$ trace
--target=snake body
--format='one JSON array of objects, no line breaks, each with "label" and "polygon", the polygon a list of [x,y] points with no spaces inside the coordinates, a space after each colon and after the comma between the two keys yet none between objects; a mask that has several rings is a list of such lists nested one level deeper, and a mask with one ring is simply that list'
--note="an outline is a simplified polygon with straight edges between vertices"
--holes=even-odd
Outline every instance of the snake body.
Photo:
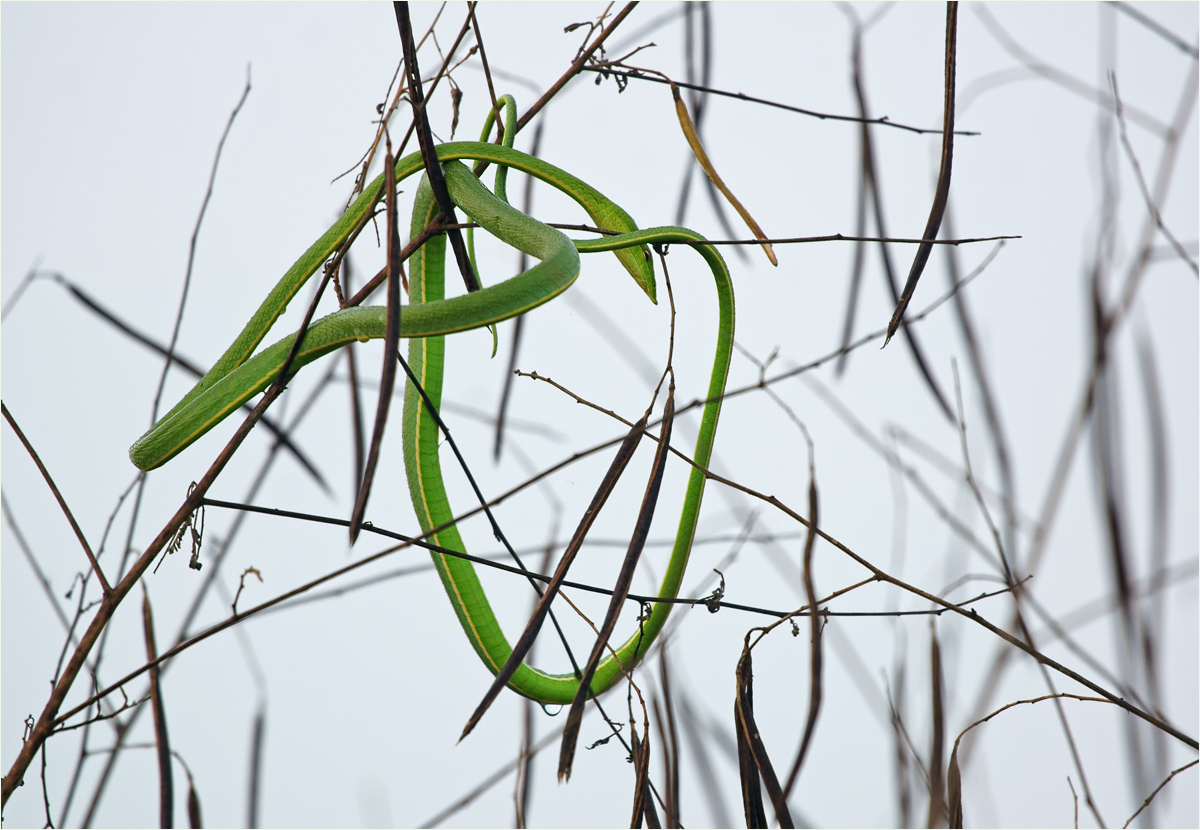
[{"label": "snake body", "polygon": [[[589,185],[553,165],[505,146],[481,142],[455,142],[436,147],[452,200],[475,222],[502,241],[541,261],[515,277],[462,296],[444,298],[444,235],[432,236],[410,260],[410,304],[401,308],[401,336],[410,338],[409,364],[435,407],[440,404],[444,365],[444,335],[494,324],[531,310],[566,291],[580,274],[580,253],[613,252],[651,300],[656,300],[653,268],[646,245],[689,242],[708,264],[716,285],[719,312],[713,367],[693,460],[705,468],[711,455],[733,344],[734,304],[731,278],[722,256],[697,233],[680,227],[638,229],[627,213]],[[231,346],[199,383],[129,449],[132,462],[145,471],[165,463],[274,381],[294,343],[294,334],[253,355],[255,349],[306,280],[337,250],[373,207],[384,180],[381,174],[280,280]],[[578,241],[516,210],[492,193],[461,162],[462,158],[497,164],[499,178],[505,168],[520,170],[564,192],[583,207],[597,226],[618,233],[595,240]],[[413,507],[425,532],[454,518],[443,483],[437,447],[437,426],[410,382],[406,388],[402,427],[405,464]],[[487,668],[495,674],[512,652],[470,562],[435,551],[433,560],[465,634]],[[293,372],[348,343],[385,337],[387,311],[381,306],[342,309],[311,324],[290,367]],[[671,604],[659,602],[630,638],[600,663],[590,687],[595,695],[619,681],[622,666],[630,670],[649,649],[670,613]],[[659,592],[661,598],[676,598],[687,565],[706,479],[702,470],[691,470],[674,546]],[[523,663],[508,685],[524,696],[545,703],[570,703],[580,686],[574,674],[548,674]],[[414,206],[412,231],[415,237],[438,212],[423,179]],[[423,162],[418,152],[395,162],[396,182],[422,170]],[[431,540],[449,550],[466,551],[456,528],[450,525]]]}]

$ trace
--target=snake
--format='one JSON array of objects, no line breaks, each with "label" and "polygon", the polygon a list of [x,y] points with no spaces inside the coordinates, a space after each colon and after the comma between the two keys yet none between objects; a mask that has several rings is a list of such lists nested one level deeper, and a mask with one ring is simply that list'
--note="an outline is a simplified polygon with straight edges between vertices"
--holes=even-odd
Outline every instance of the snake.
[{"label": "snake", "polygon": [[[435,146],[451,200],[475,223],[506,244],[539,261],[514,277],[460,296],[444,297],[445,235],[433,235],[411,256],[409,267],[409,303],[401,307],[400,337],[409,338],[409,365],[433,406],[439,407],[445,370],[444,336],[489,326],[531,311],[565,292],[581,274],[581,254],[612,252],[648,298],[657,303],[655,275],[648,247],[675,244],[695,250],[707,264],[716,286],[718,316],[712,369],[675,539],[657,597],[671,601],[678,596],[695,534],[733,348],[734,306],[732,278],[722,255],[696,231],[674,226],[639,229],[629,214],[594,188],[561,168],[505,145],[479,141],[459,141]],[[277,379],[295,342],[295,333],[256,353],[257,348],[299,290],[369,216],[385,183],[381,173],[280,279],[234,341],[197,385],[130,447],[129,457],[137,468],[148,471],[166,463]],[[464,633],[487,670],[497,674],[512,651],[471,562],[442,551],[466,552],[443,481],[438,450],[438,426],[410,380],[406,385],[402,422],[403,455],[412,504],[423,532],[446,525],[431,536],[433,562]],[[511,168],[532,176],[571,197],[608,236],[578,241],[507,204],[502,179]],[[308,325],[288,371],[292,373],[347,344],[385,337],[386,307],[358,306],[337,311]],[[635,632],[600,662],[591,682],[590,694],[599,695],[616,684],[648,651],[670,615],[673,603],[658,601],[640,621]],[[580,682],[574,673],[552,674],[522,663],[507,684],[514,691],[541,704],[568,704],[575,698]],[[412,231],[415,238],[438,213],[427,179],[423,175],[414,201]],[[395,161],[395,183],[424,170],[424,160],[418,151]],[[462,161],[495,164],[499,196],[487,188]]]}]

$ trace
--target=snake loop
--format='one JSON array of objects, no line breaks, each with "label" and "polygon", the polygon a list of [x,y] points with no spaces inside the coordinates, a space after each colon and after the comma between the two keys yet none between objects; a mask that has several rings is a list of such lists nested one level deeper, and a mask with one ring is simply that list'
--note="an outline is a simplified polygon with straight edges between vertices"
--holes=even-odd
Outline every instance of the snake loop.
[{"label": "snake loop", "polygon": [[[675,226],[639,230],[628,214],[589,185],[555,166],[505,146],[479,142],[453,142],[436,147],[453,202],[489,233],[541,261],[522,274],[463,296],[444,298],[444,236],[433,236],[410,260],[410,303],[401,311],[401,336],[410,338],[409,364],[435,406],[439,406],[444,372],[444,335],[483,327],[527,312],[566,291],[580,273],[580,253],[613,252],[652,301],[657,301],[653,270],[646,245],[688,242],[706,261],[715,281],[719,311],[713,367],[693,458],[698,467],[708,467],[732,351],[735,306],[730,275],[722,256],[696,232]],[[344,241],[372,207],[383,177],[378,177],[327,232],[285,274],[229,349],[198,384],[129,449],[131,460],[141,469],[152,469],[171,459],[275,379],[294,342],[294,334],[250,357],[301,286]],[[462,158],[497,164],[497,188],[502,194],[505,169],[516,169],[542,180],[576,200],[599,227],[619,232],[599,239],[575,241],[515,209],[481,184],[463,163]],[[403,420],[404,457],[412,503],[424,531],[454,518],[443,483],[437,449],[437,429],[411,383],[406,384]],[[471,563],[436,551],[432,556],[451,603],[473,648],[490,671],[497,672],[511,652]],[[292,372],[349,343],[384,337],[387,320],[383,306],[342,309],[310,325],[292,365]],[[647,652],[671,612],[671,603],[657,602],[637,631],[598,666],[590,689],[596,695],[620,681],[621,665],[630,668]],[[673,550],[658,594],[662,598],[676,598],[690,554],[706,479],[695,467],[690,474]],[[572,674],[555,675],[522,664],[508,684],[514,690],[545,705],[572,701],[580,683]],[[415,237],[437,213],[424,179],[418,188],[411,229]],[[396,161],[396,182],[423,169],[419,152]],[[432,541],[451,550],[466,551],[455,526],[436,533]],[[500,101],[512,108],[510,96]],[[506,140],[516,131],[509,125]]]}]

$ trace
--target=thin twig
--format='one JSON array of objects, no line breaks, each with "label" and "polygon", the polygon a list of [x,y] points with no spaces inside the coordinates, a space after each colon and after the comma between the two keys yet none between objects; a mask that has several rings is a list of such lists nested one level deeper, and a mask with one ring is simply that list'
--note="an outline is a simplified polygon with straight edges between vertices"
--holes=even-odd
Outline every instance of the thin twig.
[{"label": "thin twig", "polygon": [[54,729],[59,711],[87,658],[120,603],[174,536],[177,529],[199,506],[206,493],[263,413],[283,391],[283,386],[277,383],[269,387],[252,413],[243,423],[161,532],[143,551],[119,583],[104,596],[92,620],[54,687],[42,711],[0,786],[0,806],[6,803],[22,779],[35,754]]},{"label": "thin twig", "polygon": [[617,27],[624,21],[637,5],[637,2],[629,2],[602,31],[593,42],[586,47],[563,74],[518,120],[515,128],[519,133],[533,118],[565,85],[568,81],[583,70],[587,62]]},{"label": "thin twig", "polygon": [[[66,289],[70,295],[102,319],[136,342],[167,358],[173,363],[198,379],[204,377],[206,371],[135,328],[91,296],[60,271],[38,271],[33,276],[49,279]],[[275,435],[282,445],[309,474],[326,494],[332,493],[320,472],[309,458],[291,439],[287,431],[272,419],[264,416],[261,422],[264,427]],[[249,402],[239,407],[248,413],[254,408]]]},{"label": "thin twig", "polygon": [[1149,191],[1139,162],[1129,139],[1123,104],[1120,97],[1115,71],[1109,75],[1121,142],[1135,174],[1139,189],[1151,218],[1159,231],[1167,238],[1168,242],[1178,255],[1196,274],[1200,277],[1200,265],[1190,257],[1182,244],[1163,222],[1161,214]]},{"label": "thin twig", "polygon": [[9,424],[34,462],[51,491],[68,521],[102,587],[105,597],[111,595],[112,589],[104,575],[92,550],[71,511],[39,456],[5,405],[0,401],[0,408],[5,419]]},{"label": "thin twig", "polygon": [[251,89],[250,76],[250,68],[248,64],[245,84],[241,97],[230,115],[219,141],[210,172],[210,176],[189,244],[189,251],[183,286],[170,341],[167,350],[167,359],[164,364],[153,403],[150,421],[152,426],[158,419],[159,407],[181,328],[191,281],[198,237],[212,193],[223,147],[236,118],[246,100]]},{"label": "thin twig", "polygon": [[[823,120],[863,123],[894,128],[919,134],[940,133],[942,128],[919,128],[892,121],[888,117],[870,118],[841,115],[814,111],[740,93],[730,92],[678,81],[673,81],[677,86],[709,94],[733,98],[747,102],[768,106],[814,117]],[[595,72],[602,75],[611,74],[655,83],[668,84],[672,81],[634,70],[622,71],[605,63],[592,67],[585,67],[583,71]],[[955,131],[956,135],[975,136],[981,133],[970,131]]]}]

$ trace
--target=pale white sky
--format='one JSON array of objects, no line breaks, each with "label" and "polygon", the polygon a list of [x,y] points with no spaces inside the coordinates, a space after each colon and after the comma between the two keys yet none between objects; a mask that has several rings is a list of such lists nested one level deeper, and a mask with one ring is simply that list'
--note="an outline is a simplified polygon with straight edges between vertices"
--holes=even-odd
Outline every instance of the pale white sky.
[{"label": "pale white sky", "polygon": [[[192,231],[218,140],[251,66],[252,91],[229,136],[202,231],[178,352],[206,366],[221,353],[280,274],[337,217],[364,149],[400,53],[393,12],[386,4],[3,4],[0,8],[0,211],[4,402],[37,448],[94,548],[134,474],[125,451],[148,425],[160,363],[46,279],[14,293],[30,268],[60,273],[154,339],[170,338]],[[1088,292],[1098,253],[1111,246],[1106,301],[1116,297],[1139,247],[1146,211],[1113,121],[1086,91],[1106,92],[1111,68],[1129,114],[1129,140],[1151,185],[1196,59],[1113,7],[1073,3],[988,6],[1013,40],[1060,76],[1023,71],[975,6],[963,6],[959,28],[958,128],[981,133],[956,142],[951,204],[957,236],[1017,235],[966,292],[1011,448],[1021,517],[1037,521],[1091,362]],[[250,621],[183,654],[163,676],[172,740],[196,777],[208,826],[244,825],[251,719],[264,701],[267,721],[261,823],[282,826],[416,825],[431,818],[516,755],[521,702],[506,694],[467,742],[454,741],[488,683],[430,570]],[[967,490],[921,452],[921,441],[961,466],[959,431],[939,413],[900,340],[855,351],[840,381],[830,363],[809,374],[906,463],[983,545],[975,550],[802,378],[775,387],[814,437],[823,528],[869,560],[922,589],[960,600],[995,588],[990,534]],[[1168,253],[1148,266],[1116,349],[1123,497],[1136,580],[1165,562],[1179,579],[1144,608],[1162,615],[1163,712],[1189,736],[1197,727],[1197,279],[1188,265]],[[928,619],[833,618],[827,628],[826,707],[793,803],[796,819],[824,826],[892,826],[898,818],[885,686],[904,661],[906,721],[923,756],[928,756]],[[704,120],[706,146],[726,181],[774,238],[855,232],[857,127],[713,96]],[[519,363],[630,419],[644,410],[667,349],[667,305],[649,306],[609,257],[590,257],[571,292],[530,316]],[[645,226],[672,224],[688,154],[665,86],[617,85],[578,77],[547,111],[540,155],[598,187]],[[850,18],[834,4],[715,4],[712,86],[822,112],[853,115]],[[528,378],[516,382],[511,418],[538,428],[509,434],[504,464],[491,464],[491,430],[464,409],[492,415],[511,346],[506,326],[494,361],[484,332],[453,337],[446,399],[460,407],[451,426],[490,495],[624,429]],[[769,374],[825,357],[839,346],[853,246],[779,246],[776,270],[755,250],[729,255],[738,301],[738,344],[758,362],[779,351]],[[1080,782],[1051,707],[1017,708],[983,729],[965,776],[968,824],[1068,826]],[[710,484],[685,593],[722,567],[729,601],[786,610],[800,605],[798,526],[762,503]],[[6,522],[2,538],[3,701],[0,710],[0,765],[12,764],[25,716],[41,712],[64,633]],[[871,114],[913,126],[941,126],[944,5],[898,4],[874,24],[863,41]],[[263,572],[242,602],[258,603],[384,547],[365,536],[351,552],[341,531],[259,517],[249,518],[192,630],[222,620],[245,567]],[[1093,441],[1084,435],[1030,590],[1056,619],[1111,595],[1114,585],[1096,497]],[[526,107],[561,74],[584,36],[563,27],[596,18],[600,4],[484,4],[477,10],[496,84]],[[760,391],[725,404],[713,469],[806,514],[808,451],[798,428]],[[335,489],[329,498],[289,458],[279,458],[255,504],[345,518],[353,501],[343,370],[296,435]],[[734,670],[744,633],[764,617],[680,610],[671,653],[677,687],[731,741]],[[570,785],[554,783],[554,749],[537,758],[530,823],[613,827],[627,822],[633,773],[616,742],[578,755]],[[1127,718],[1108,705],[1066,704],[1104,822],[1122,825],[1163,776],[1196,754],[1170,738],[1143,789],[1129,783]],[[3,495],[61,603],[86,561],[28,458],[5,425]],[[807,707],[808,641],[778,631],[755,652],[759,720],[777,768],[789,767]],[[890,236],[920,236],[936,181],[940,136],[873,128]],[[570,533],[609,460],[599,455],[508,502],[497,514],[517,548],[535,550]],[[675,357],[681,403],[703,394],[712,348],[713,300],[700,259],[676,249],[669,258],[679,315]],[[973,466],[987,488],[999,483],[975,378],[950,304],[915,327],[934,373],[949,396],[959,369]],[[941,617],[950,739],[971,722],[999,642],[978,627]],[[150,541],[235,428],[229,422],[151,477],[130,544],[138,551]],[[137,827],[158,821],[154,753],[134,747],[116,765],[94,824]],[[1156,560],[1146,413],[1135,338],[1152,344],[1163,402],[1170,476],[1164,553]],[[677,6],[644,4],[614,37],[610,58],[653,40],[629,62],[684,79],[682,20],[638,31]],[[1195,107],[1186,118],[1162,218],[1196,261],[1198,155]],[[173,639],[202,579],[177,555],[147,580],[162,649]],[[394,422],[368,518],[398,532],[412,532]],[[138,597],[114,619],[100,674],[108,684],[144,661]],[[628,535],[650,461],[644,447],[594,533],[599,540]],[[879,330],[891,315],[877,248],[868,250],[855,334]],[[51,741],[46,768],[53,818],[59,823],[79,745],[78,731]],[[1156,803],[1159,825],[1196,826],[1196,770],[1178,775]],[[259,429],[209,495],[242,501],[269,441]],[[475,139],[488,98],[477,59],[453,74],[464,93],[457,139]],[[1087,657],[1122,673],[1114,614],[1072,630]],[[512,823],[511,776],[447,824],[490,827]],[[985,709],[1048,691],[1032,661],[1016,658]],[[914,597],[870,585],[830,605],[833,611],[924,610]],[[686,743],[682,769],[685,826],[717,823]],[[864,578],[864,571],[822,543],[815,577],[822,595]],[[525,585],[483,577],[511,637],[530,601]],[[4,812],[12,827],[44,822],[38,777],[33,769]],[[1138,6],[1189,44],[1198,39],[1195,3]],[[711,735],[711,752],[729,821],[741,823],[737,771]],[[672,535],[686,469],[672,465],[653,536]],[[947,289],[946,255],[935,250],[911,308],[919,312]],[[686,224],[713,238],[726,238],[696,180]],[[574,578],[611,583],[616,548],[592,547]],[[87,763],[66,823],[81,824],[104,757]],[[273,414],[291,417],[327,367],[304,371]],[[114,574],[132,511],[123,503],[105,543],[104,566]],[[570,204],[538,188],[534,210],[545,221],[582,221]],[[1115,682],[1046,635],[1046,652],[1111,689]],[[348,578],[353,581],[428,562],[423,553],[404,551]],[[210,508],[203,557],[209,563],[234,516]],[[781,540],[745,544],[733,565],[721,566],[737,534],[756,510],[755,531]],[[516,257],[485,245],[485,281],[509,277]],[[641,355],[630,358],[596,324],[596,309],[616,322]],[[465,7],[447,6],[436,33],[442,50],[454,41]],[[734,355],[730,388],[755,382],[759,369],[742,351]],[[439,89],[431,106],[439,140],[449,140],[449,94]],[[993,249],[988,242],[958,249],[963,274],[979,266]],[[377,270],[383,255],[365,238],[356,249],[358,273]],[[978,605],[988,620],[1007,625],[1011,603],[1002,596]],[[484,525],[464,526],[472,553],[496,550]],[[634,588],[650,592],[664,560],[656,548]],[[561,649],[546,639],[536,662],[562,671]],[[99,723],[88,738],[97,753],[112,743],[112,728]],[[172,372],[164,404],[175,402],[192,380]],[[914,251],[895,244],[891,260],[903,280]],[[271,340],[291,330],[310,296],[306,290]],[[423,33],[438,6],[416,4],[413,28]],[[367,345],[359,365],[372,377],[381,351]],[[675,441],[690,450],[695,420],[679,423]],[[1108,158],[1118,187],[1105,196],[1101,159]],[[590,714],[580,746],[605,734]],[[1023,562],[1032,540],[1025,524],[1014,555]],[[538,737],[561,724],[538,713]],[[435,50],[421,51],[424,74],[435,70]],[[132,742],[152,740],[144,714]],[[624,695],[611,694],[608,712],[624,713]],[[177,767],[178,822],[186,783]]]}]

